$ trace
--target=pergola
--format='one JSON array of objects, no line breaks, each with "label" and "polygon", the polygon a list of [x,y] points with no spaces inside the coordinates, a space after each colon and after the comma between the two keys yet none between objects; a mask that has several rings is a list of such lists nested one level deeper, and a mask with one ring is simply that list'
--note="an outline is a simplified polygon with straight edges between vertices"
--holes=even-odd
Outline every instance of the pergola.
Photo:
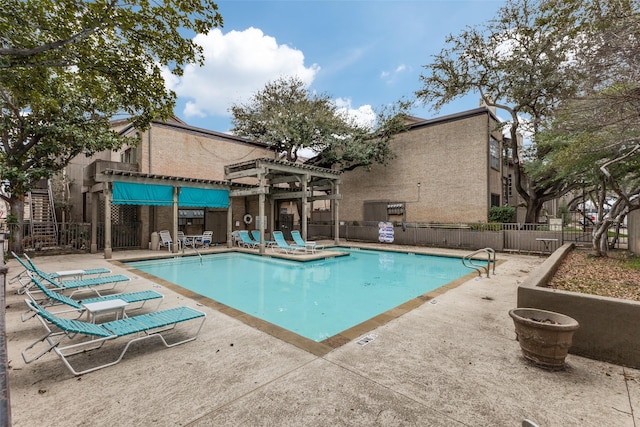
[{"label": "pergola", "polygon": [[[128,169],[126,164],[117,162],[97,161],[89,165],[85,178],[85,185],[90,191],[92,204],[91,253],[97,253],[97,230],[100,194],[104,194],[104,208],[105,240],[104,255],[107,260],[112,257],[111,204],[121,204],[159,206],[173,206],[173,219],[172,236],[178,236],[178,206],[198,206],[228,209],[227,222],[227,246],[232,247],[233,216],[231,199],[235,197],[259,196],[259,216],[263,219],[265,212],[265,201],[269,199],[271,210],[271,230],[275,229],[274,218],[275,200],[300,200],[302,207],[302,236],[307,237],[307,203],[316,200],[331,200],[335,230],[334,234],[337,245],[339,237],[338,202],[341,197],[339,190],[341,172],[323,168],[301,164],[262,158],[232,165],[225,166],[225,181],[199,179],[184,177],[143,173]],[[265,223],[261,220],[259,227],[261,237],[260,253],[264,253],[265,249],[264,237]],[[296,190],[286,185],[290,183],[300,183]],[[232,182],[241,179],[245,181],[257,180],[257,183]]]},{"label": "pergola", "polygon": [[[269,201],[270,211],[270,230],[275,229],[275,205],[278,200],[301,200],[301,233],[303,238],[307,239],[307,204],[316,200],[330,200],[333,215],[335,244],[339,244],[339,210],[341,171],[285,161],[265,158],[260,158],[236,164],[225,166],[225,179],[231,183],[235,180],[253,181],[253,185],[248,188],[235,188],[230,191],[230,198],[238,197],[259,196],[259,218],[265,218],[265,202]],[[261,240],[260,245],[260,253],[264,253],[265,249],[264,239],[265,231],[264,221],[260,221],[259,228]],[[227,230],[232,230],[232,203],[229,204]],[[291,183],[299,184],[292,188]]]},{"label": "pergola", "polygon": [[[100,194],[104,195],[104,221],[105,227],[104,246],[104,257],[109,260],[112,256],[111,204],[122,204],[146,206],[172,206],[173,217],[171,234],[176,238],[178,230],[178,209],[179,205],[186,206],[213,207],[224,208],[228,207],[229,199],[230,184],[225,181],[197,179],[184,177],[142,173],[132,169],[132,165],[124,163],[99,160],[94,162],[86,168],[84,183],[91,195],[92,210],[91,208],[91,253],[97,253],[97,230]],[[150,232],[148,228],[143,230],[143,234]]]}]

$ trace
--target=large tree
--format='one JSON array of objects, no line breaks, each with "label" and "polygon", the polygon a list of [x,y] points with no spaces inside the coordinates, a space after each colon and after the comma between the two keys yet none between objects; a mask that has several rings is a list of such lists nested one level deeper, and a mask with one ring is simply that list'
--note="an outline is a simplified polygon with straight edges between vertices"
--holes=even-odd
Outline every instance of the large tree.
[{"label": "large tree", "polygon": [[[575,48],[574,37],[576,33],[575,13],[581,6],[576,2],[561,2],[542,0],[508,0],[499,11],[496,18],[485,25],[466,29],[459,34],[449,36],[446,40],[446,45],[425,68],[427,72],[420,77],[424,87],[416,93],[419,98],[437,110],[454,99],[472,93],[477,93],[487,105],[495,107],[509,114],[510,120],[508,124],[511,159],[514,165],[514,186],[527,205],[525,222],[536,222],[544,202],[558,197],[572,188],[572,183],[557,179],[553,174],[535,180],[529,179],[525,171],[526,161],[543,162],[548,152],[539,148],[524,152],[520,144],[522,134],[535,135],[542,122],[553,115],[560,99],[567,98],[576,91],[576,80],[578,76],[571,66]],[[525,158],[527,152],[531,157]]]},{"label": "large tree", "polygon": [[[640,24],[640,1],[592,2],[582,7],[580,21],[579,53],[574,60],[583,73],[584,78],[579,81],[579,93],[562,101],[554,118],[538,136],[538,145],[552,152],[543,168],[566,180],[580,181],[586,188],[585,194],[591,194],[593,202],[598,209],[598,220],[593,231],[593,250],[599,255],[606,251],[607,233],[614,223],[619,225],[630,211],[640,209],[640,40],[637,35]],[[537,176],[538,171],[534,170],[531,176]]]},{"label": "large tree", "polygon": [[393,157],[389,144],[394,135],[405,129],[404,117],[408,104],[400,102],[378,113],[376,122],[372,126],[360,124],[345,112],[340,110],[328,95],[312,93],[298,77],[283,77],[268,83],[246,103],[234,104],[231,108],[234,134],[259,140],[273,146],[277,151],[286,155],[287,160],[296,162],[300,149],[308,149],[318,154],[308,161],[315,165],[329,168],[334,167],[344,170],[370,166],[374,163],[385,163]]},{"label": "large tree", "polygon": [[89,1],[67,0],[4,0],[0,5],[0,103],[2,110],[0,125],[0,178],[10,181],[10,193],[0,194],[9,204],[18,222],[13,241],[13,250],[21,250],[24,196],[40,178],[48,178],[65,167],[72,158],[83,153],[87,155],[120,147],[125,141],[110,129],[109,122],[116,114],[126,115],[137,128],[146,129],[152,120],[167,118],[172,114],[176,95],[166,89],[162,75],[164,70],[180,76],[186,63],[203,63],[202,50],[190,37],[196,33],[206,34],[210,29],[223,24],[217,5],[211,0],[149,2],[145,0],[99,0]]}]

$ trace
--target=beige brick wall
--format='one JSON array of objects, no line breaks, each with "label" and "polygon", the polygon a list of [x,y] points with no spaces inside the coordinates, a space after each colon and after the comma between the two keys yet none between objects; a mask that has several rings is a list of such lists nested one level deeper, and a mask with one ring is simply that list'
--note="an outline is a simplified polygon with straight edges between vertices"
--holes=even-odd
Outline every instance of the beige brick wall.
[{"label": "beige brick wall", "polygon": [[[340,191],[344,197],[340,203],[340,220],[363,221],[363,205],[365,201],[382,200],[406,203],[406,220],[410,222],[467,222],[486,221],[490,202],[490,192],[501,194],[501,173],[489,168],[489,113],[458,117],[454,120],[445,120],[418,127],[397,136],[391,146],[396,155],[386,166],[374,165],[370,171],[361,168],[343,174]],[[224,180],[224,166],[257,158],[272,157],[273,153],[261,144],[243,142],[234,137],[212,132],[168,124],[154,123],[150,130],[142,134],[136,157],[141,172],[161,175],[190,177],[211,180]],[[148,232],[172,228],[172,208],[153,208],[146,216],[143,211],[141,220],[148,225]],[[255,217],[258,213],[257,198],[233,200],[233,229],[237,220],[244,229],[242,218],[246,212]],[[102,157],[120,160],[120,153],[105,153]],[[272,215],[268,209],[266,215]]]},{"label": "beige brick wall", "polygon": [[368,200],[386,200],[406,203],[406,221],[411,222],[467,222],[486,221],[490,202],[490,192],[501,193],[500,171],[493,171],[489,166],[489,130],[488,113],[416,128],[397,136],[391,146],[396,156],[386,166],[374,165],[369,172],[362,168],[343,173],[343,184],[340,189],[344,199],[340,202],[340,219],[348,221],[363,220],[363,203]]},{"label": "beige brick wall", "polygon": [[237,141],[236,138],[213,133],[201,133],[161,124],[154,124],[150,130],[142,134],[141,144],[138,148],[138,161],[142,172],[165,175],[184,176],[201,179],[216,180],[224,180],[224,166],[257,158],[273,157],[273,152],[260,144],[253,144]]}]

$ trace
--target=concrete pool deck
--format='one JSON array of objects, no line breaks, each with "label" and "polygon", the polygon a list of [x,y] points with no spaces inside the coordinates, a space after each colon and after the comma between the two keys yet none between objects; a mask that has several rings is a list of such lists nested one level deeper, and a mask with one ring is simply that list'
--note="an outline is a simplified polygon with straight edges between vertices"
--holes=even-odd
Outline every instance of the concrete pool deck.
[{"label": "concrete pool deck", "polygon": [[[19,352],[43,333],[42,326],[34,318],[24,323],[19,318],[26,308],[23,295],[16,294],[17,284],[8,285],[6,317],[11,415],[14,426],[123,426],[127,425],[192,426],[323,426],[327,425],[388,426],[520,426],[523,419],[531,419],[541,426],[640,426],[640,371],[569,354],[567,370],[552,373],[532,366],[523,360],[508,311],[516,306],[517,285],[545,258],[513,254],[497,254],[500,264],[490,279],[469,276],[465,282],[320,356],[261,330],[146,277],[136,275],[124,291],[154,289],[166,295],[161,308],[188,305],[206,312],[208,317],[198,340],[168,350],[152,340],[133,345],[120,364],[75,378],[54,354],[47,354],[31,364],[25,364]],[[122,263],[105,261],[101,253],[34,258],[37,265],[46,271],[106,266],[115,272],[134,276]],[[149,251],[114,251],[113,261],[168,254]],[[410,248],[420,252],[462,256],[469,251],[436,250],[429,248]],[[15,260],[8,260],[8,279],[22,270]],[[123,341],[115,341],[101,351],[120,350]]]}]

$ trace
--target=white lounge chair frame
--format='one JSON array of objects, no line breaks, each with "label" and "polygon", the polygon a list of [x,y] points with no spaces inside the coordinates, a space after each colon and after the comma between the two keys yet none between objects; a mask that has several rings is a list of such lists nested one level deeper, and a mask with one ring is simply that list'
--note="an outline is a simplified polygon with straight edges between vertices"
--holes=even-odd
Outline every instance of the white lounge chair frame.
[{"label": "white lounge chair frame", "polygon": [[207,248],[212,244],[213,238],[213,232],[211,231],[204,231],[202,235],[197,238],[194,242],[195,247],[196,246],[202,246],[203,248]]},{"label": "white lounge chair frame", "polygon": [[275,240],[275,246],[271,246],[273,250],[278,249],[282,252],[289,254],[289,253],[294,254],[307,251],[304,247],[293,245],[288,244],[285,239],[283,233],[280,231],[273,231],[273,237]]},{"label": "white lounge chair frame", "polygon": [[195,246],[195,242],[191,239],[186,237],[183,231],[178,231],[177,239],[178,243],[180,246],[180,248],[190,247],[194,248]]},{"label": "white lounge chair frame", "polygon": [[[76,300],[48,288],[32,273],[29,273],[33,282],[37,288],[37,290],[26,292],[27,296],[33,301],[44,307],[63,306],[66,308],[52,313],[53,314],[71,313],[73,312],[77,313],[77,318],[81,317],[86,311],[84,304],[89,304],[117,299],[127,302],[127,312],[143,308],[148,302],[157,300],[157,306],[151,310],[157,310],[162,302],[165,296],[153,290],[148,290],[129,293],[117,293],[88,299]],[[22,315],[22,320],[24,321],[36,314],[30,310]]]},{"label": "white lounge chair frame", "polygon": [[[78,269],[45,273],[40,270],[40,274],[45,274],[50,278],[57,281],[73,278],[74,279],[81,279],[85,276],[100,276],[104,274],[108,274],[112,272],[110,269],[104,268],[95,268],[91,269]],[[11,253],[15,259],[19,262],[24,269],[17,275],[10,279],[10,283],[18,280],[24,288],[24,284],[23,279],[27,278],[29,272],[34,273],[38,272],[38,268],[33,261],[27,254],[23,254],[27,262],[21,259],[13,250]],[[20,288],[17,292],[23,293],[24,289]]]},{"label": "white lounge chair frame", "polygon": [[[258,230],[252,230],[251,233],[252,238],[257,242],[260,243],[261,237],[260,231]],[[275,245],[277,243],[273,240],[266,240],[265,238],[264,243],[266,247],[271,247]]]},{"label": "white lounge chair frame", "polygon": [[305,241],[302,237],[299,231],[294,230],[290,232],[295,245],[293,246],[299,246],[304,247],[306,251],[313,253],[317,250],[321,250],[325,247],[320,245],[313,241]]},{"label": "white lounge chair frame", "polygon": [[162,230],[158,232],[159,237],[158,250],[162,247],[167,247],[168,251],[172,253],[172,245],[174,244],[170,233],[169,230]]},{"label": "white lounge chair frame", "polygon": [[[96,276],[79,279],[65,280],[60,281],[52,278],[46,273],[38,269],[34,264],[30,264],[33,268],[32,274],[36,275],[50,288],[60,292],[71,290],[71,294],[68,296],[73,296],[77,292],[89,291],[93,292],[99,296],[102,296],[96,287],[105,286],[101,291],[114,289],[119,284],[124,282],[128,283],[131,279],[127,276],[119,274],[104,276]],[[19,279],[22,286],[18,291],[19,295],[27,292],[35,284],[27,274],[27,277]]]},{"label": "white lounge chair frame", "polygon": [[252,239],[251,234],[250,236],[249,231],[245,230],[238,230],[239,235],[240,239],[239,243],[242,247],[255,248],[259,247],[259,243]]},{"label": "white lounge chair frame", "polygon": [[[26,347],[22,352],[22,356],[25,363],[30,363],[52,350],[59,356],[67,368],[76,376],[84,374],[117,364],[121,361],[131,344],[143,340],[158,337],[166,347],[172,347],[195,340],[199,334],[206,319],[206,314],[198,310],[185,306],[159,311],[99,324],[90,323],[72,319],[64,319],[52,314],[36,303],[28,299],[24,300],[30,308],[36,312],[36,316],[40,321],[47,331],[45,335]],[[135,336],[128,340],[124,348],[115,360],[96,366],[81,370],[76,369],[69,360],[70,356],[102,348],[105,343],[131,335]],[[163,333],[173,329],[180,324],[195,319],[202,319],[194,335],[176,342],[168,343]],[[45,349],[30,356],[30,351],[39,344],[46,342]],[[75,341],[69,344],[64,344],[67,340]],[[53,324],[57,330],[51,329]]]}]

